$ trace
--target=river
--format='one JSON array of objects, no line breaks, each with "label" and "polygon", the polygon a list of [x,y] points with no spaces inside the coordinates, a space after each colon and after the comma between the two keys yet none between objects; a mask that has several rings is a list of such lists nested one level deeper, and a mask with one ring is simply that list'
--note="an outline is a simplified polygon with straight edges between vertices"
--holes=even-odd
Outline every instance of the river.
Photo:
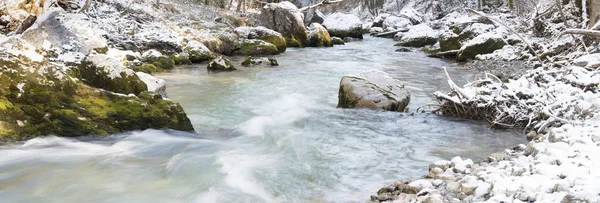
[{"label": "river", "polygon": [[[372,69],[382,70],[401,80],[412,93],[410,112],[424,105],[437,103],[432,95],[434,91],[447,88],[446,80],[441,67],[448,67],[450,75],[459,83],[463,84],[473,77],[471,71],[442,60],[430,58],[419,52],[405,53],[394,52],[392,40],[368,37],[364,40],[330,48],[291,49],[276,57],[279,61],[279,67],[241,68],[236,72],[207,73],[205,64],[182,67],[157,76],[167,80],[169,99],[182,104],[195,127],[196,134],[166,130],[150,130],[131,132],[100,138],[96,137],[62,138],[48,136],[0,148],[0,199],[5,202],[137,202],[364,202],[381,187],[396,180],[417,178],[426,174],[429,162],[458,156],[480,160],[491,153],[525,142],[524,137],[515,131],[493,130],[486,123],[446,117],[423,113],[404,113],[336,108],[339,83],[342,76]],[[234,64],[239,64],[243,58],[233,57]]]}]

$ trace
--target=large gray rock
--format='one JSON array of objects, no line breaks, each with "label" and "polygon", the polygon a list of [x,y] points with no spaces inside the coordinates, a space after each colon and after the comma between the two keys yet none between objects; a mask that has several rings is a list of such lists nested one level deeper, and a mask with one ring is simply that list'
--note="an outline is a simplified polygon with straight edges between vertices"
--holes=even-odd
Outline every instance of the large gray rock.
[{"label": "large gray rock", "polygon": [[94,50],[99,53],[104,53],[108,50],[106,40],[102,37],[88,20],[82,20],[88,17],[84,14],[68,14],[60,8],[54,8],[41,15],[32,27],[31,27],[22,34],[22,38],[34,46],[38,49],[46,49],[51,48],[60,54],[67,52],[77,52],[86,55],[90,54]]},{"label": "large gray rock", "polygon": [[439,36],[439,32],[434,30],[427,24],[424,23],[411,27],[409,31],[405,33],[397,33],[394,39],[399,41],[396,46],[419,47],[436,44]]},{"label": "large gray rock", "polygon": [[342,38],[350,37],[354,38],[363,39],[362,33],[363,35],[362,23],[360,19],[356,16],[351,14],[335,13],[326,17],[323,24],[327,29],[330,35]]},{"label": "large gray rock", "polygon": [[256,27],[240,27],[233,29],[241,38],[248,39],[258,39],[272,44],[277,47],[279,53],[285,52],[286,48],[286,41],[282,34],[278,32],[268,28],[261,26]]},{"label": "large gray rock", "polygon": [[303,20],[303,14],[299,12],[297,7],[293,4],[287,1],[277,3],[269,3],[261,9],[260,20],[261,25],[265,27],[276,31],[282,34],[286,41],[287,47],[304,47],[306,43],[308,38],[307,33]]},{"label": "large gray rock", "polygon": [[463,45],[458,53],[457,58],[458,61],[465,61],[469,59],[474,59],[476,55],[482,54],[486,54],[494,52],[495,50],[502,49],[506,44],[506,43],[501,35],[494,33],[486,33],[481,35],[480,35],[471,40],[467,42]]},{"label": "large gray rock", "polygon": [[236,70],[236,69],[230,61],[222,56],[217,56],[216,58],[210,61],[207,67],[207,70],[210,72],[232,71]]},{"label": "large gray rock", "polygon": [[410,100],[410,93],[401,82],[393,78],[384,72],[376,70],[371,70],[362,73],[357,76],[345,76],[341,79],[338,98],[338,107],[343,108],[359,108],[382,109],[386,110],[404,112]]},{"label": "large gray rock", "polygon": [[213,56],[209,49],[203,44],[197,41],[193,40],[188,42],[184,49],[188,56],[190,61],[193,63],[196,63],[210,60]]},{"label": "large gray rock", "polygon": [[317,23],[312,23],[309,28],[308,42],[307,46],[310,47],[329,47],[333,46],[333,43],[329,33],[328,32],[323,26]]},{"label": "large gray rock", "polygon": [[409,19],[402,17],[394,16],[390,16],[386,18],[385,19],[382,24],[383,25],[382,27],[383,29],[387,29],[396,30],[402,28],[406,28],[413,25]]},{"label": "large gray rock", "polygon": [[238,41],[234,46],[235,50],[232,54],[239,55],[249,56],[266,55],[274,55],[279,53],[278,48],[274,45],[270,43],[261,40],[255,39],[243,39],[245,40]]}]

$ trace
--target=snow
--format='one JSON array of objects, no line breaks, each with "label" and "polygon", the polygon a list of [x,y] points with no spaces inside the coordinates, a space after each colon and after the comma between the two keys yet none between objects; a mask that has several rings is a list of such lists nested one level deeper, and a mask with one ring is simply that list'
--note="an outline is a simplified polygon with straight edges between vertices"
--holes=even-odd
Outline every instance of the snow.
[{"label": "snow", "polygon": [[416,38],[425,37],[438,38],[440,34],[438,31],[432,29],[428,24],[424,23],[417,25],[411,27],[409,31],[404,33],[400,32],[401,33],[396,34],[395,38],[402,39],[412,39]]},{"label": "snow", "polygon": [[335,13],[326,17],[323,23],[323,27],[324,26],[329,30],[352,30],[358,28],[358,29],[362,29],[362,23],[360,19],[356,16],[351,14]]},{"label": "snow", "polygon": [[8,37],[3,39],[0,41],[0,45],[2,45],[1,50],[7,53],[9,53],[16,56],[22,56],[26,57],[32,61],[36,62],[40,62],[42,61],[44,57],[40,54],[36,52],[36,48],[31,45],[23,40],[19,38],[15,37]]},{"label": "snow", "polygon": [[383,22],[383,29],[385,29],[390,28],[394,30],[402,28],[407,28],[408,26],[412,26],[412,24],[410,20],[406,18],[402,17],[394,16],[388,16]]}]

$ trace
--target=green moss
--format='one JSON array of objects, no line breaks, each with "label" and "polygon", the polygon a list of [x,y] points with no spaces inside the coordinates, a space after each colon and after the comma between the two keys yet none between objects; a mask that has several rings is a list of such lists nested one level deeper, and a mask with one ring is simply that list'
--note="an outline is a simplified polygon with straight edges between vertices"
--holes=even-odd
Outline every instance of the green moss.
[{"label": "green moss", "polygon": [[274,45],[270,43],[262,41],[263,40],[245,40],[236,45],[236,49],[233,54],[240,55],[252,56],[261,55],[272,55],[277,54],[279,53],[278,48]]},{"label": "green moss", "polygon": [[0,110],[5,110],[9,108],[12,108],[14,106],[11,102],[4,98],[0,98]]},{"label": "green moss", "polygon": [[183,65],[192,64],[192,63],[188,57],[182,57],[182,56],[178,54],[174,54],[168,57],[173,61],[175,65]]},{"label": "green moss", "polygon": [[102,54],[106,54],[108,51],[108,47],[101,47],[97,48],[92,49],[97,53]]},{"label": "green moss", "polygon": [[228,59],[221,56],[218,56],[210,62],[209,63],[207,67],[208,71],[214,72],[227,71],[233,71],[237,69],[233,66],[233,65]]},{"label": "green moss", "polygon": [[446,36],[448,37],[444,37],[440,38],[440,51],[446,51],[457,50],[461,48],[462,46],[457,36]]},{"label": "green moss", "polygon": [[145,64],[143,65],[134,67],[131,69],[137,72],[142,72],[146,73],[151,74],[159,72],[161,72],[161,70],[157,68],[157,67],[152,64]]},{"label": "green moss", "polygon": [[337,107],[340,108],[355,108],[359,100],[351,100],[346,94],[346,90],[345,92],[343,86],[340,86],[338,93],[338,103]]},{"label": "green moss", "polygon": [[198,63],[211,60],[212,58],[213,60],[213,54],[212,56],[211,52],[201,52],[198,50],[192,50],[188,51],[189,56],[189,60],[193,63]]},{"label": "green moss", "polygon": [[157,57],[149,62],[152,64],[156,67],[161,70],[169,70],[175,67],[175,61],[169,57],[164,56],[161,56]]},{"label": "green moss", "polygon": [[272,44],[276,46],[278,50],[279,53],[282,53],[286,51],[286,48],[287,46],[285,38],[278,36],[265,36],[263,37],[259,37],[259,39]]},{"label": "green moss", "polygon": [[88,61],[83,61],[77,68],[73,73],[74,76],[82,79],[84,83],[91,86],[108,90],[114,92],[119,93],[128,94],[132,93],[136,95],[143,91],[147,90],[146,84],[138,78],[138,76],[134,74],[128,75],[124,72],[121,72],[119,76],[111,78],[110,73],[103,67],[99,67]]}]

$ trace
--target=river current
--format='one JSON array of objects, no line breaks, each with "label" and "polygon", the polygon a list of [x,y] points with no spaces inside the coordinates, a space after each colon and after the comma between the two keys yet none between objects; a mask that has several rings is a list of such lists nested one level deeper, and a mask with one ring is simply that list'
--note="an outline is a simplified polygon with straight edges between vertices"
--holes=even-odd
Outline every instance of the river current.
[{"label": "river current", "polygon": [[[157,76],[167,81],[169,99],[181,103],[196,129],[196,133],[179,132],[170,130],[148,130],[131,132],[103,137],[62,138],[47,136],[0,148],[0,201],[5,202],[291,202],[363,202],[383,186],[397,180],[417,178],[427,173],[429,162],[458,156],[480,160],[490,154],[525,142],[524,137],[515,131],[492,130],[487,123],[414,112],[421,106],[437,103],[432,95],[435,90],[447,90],[446,79],[441,67],[447,67],[451,76],[460,85],[472,79],[472,71],[442,60],[430,58],[419,52],[403,53],[395,52],[392,40],[368,37],[364,40],[330,48],[290,49],[277,57],[280,67],[244,68],[238,65],[239,71],[208,74],[205,63],[181,68]],[[403,82],[412,93],[409,113],[403,113],[361,109],[336,109],[340,78],[345,75],[355,75],[370,69],[382,70]],[[240,64],[243,57],[233,57],[234,64]]]}]

